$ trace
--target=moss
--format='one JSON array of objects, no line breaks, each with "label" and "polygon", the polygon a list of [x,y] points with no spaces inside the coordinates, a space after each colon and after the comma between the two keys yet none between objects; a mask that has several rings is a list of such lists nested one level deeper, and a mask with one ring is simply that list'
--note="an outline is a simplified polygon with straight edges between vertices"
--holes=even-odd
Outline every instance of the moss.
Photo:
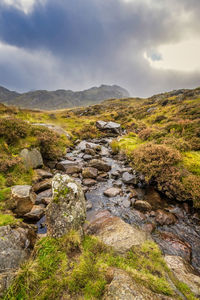
[{"label": "moss", "polygon": [[13,225],[18,224],[20,221],[16,219],[11,215],[5,214],[0,214],[0,226]]},{"label": "moss", "polygon": [[135,135],[131,134],[128,135],[119,139],[118,141],[118,145],[119,149],[124,151],[128,154],[130,154],[133,150],[137,148],[142,144],[143,144],[143,141]]},{"label": "moss", "polygon": [[186,168],[192,173],[200,176],[200,151],[192,151],[188,152],[185,152],[183,155],[183,163]]}]

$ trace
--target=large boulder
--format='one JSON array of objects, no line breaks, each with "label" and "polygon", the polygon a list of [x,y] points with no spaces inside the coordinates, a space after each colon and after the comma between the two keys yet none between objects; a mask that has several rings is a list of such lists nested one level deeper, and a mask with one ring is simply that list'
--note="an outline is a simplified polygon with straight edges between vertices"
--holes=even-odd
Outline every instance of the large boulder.
[{"label": "large boulder", "polygon": [[80,185],[73,179],[67,175],[56,174],[53,179],[52,183],[53,197],[52,202],[47,206],[46,214],[47,234],[53,237],[60,237],[67,233],[71,230],[76,230],[82,233],[82,227],[85,221],[86,217],[86,204],[83,191]]},{"label": "large boulder", "polygon": [[120,134],[121,132],[121,125],[119,123],[111,122],[107,122],[99,120],[99,121],[96,122],[96,127],[102,131],[105,131],[117,134]]},{"label": "large boulder", "polygon": [[200,278],[195,272],[191,265],[188,264],[184,259],[179,256],[174,256],[166,255],[165,258],[165,260],[168,266],[172,271],[177,279],[183,282],[188,285],[193,293],[199,298],[200,296]]},{"label": "large boulder", "polygon": [[87,234],[93,234],[99,237],[102,242],[107,245],[113,247],[116,252],[122,254],[126,252],[132,248],[132,246],[140,245],[144,243],[148,238],[150,238],[148,234],[142,230],[128,224],[118,217],[112,216],[107,210],[98,212],[89,219],[89,224],[85,225],[85,230]]},{"label": "large boulder", "polygon": [[29,226],[24,224],[19,227],[18,226],[14,227],[9,225],[0,227],[0,298],[2,295],[3,291],[8,288],[15,274],[21,263],[22,263],[28,258],[30,254],[36,238],[36,234],[34,230]]},{"label": "large boulder", "polygon": [[43,161],[42,156],[39,150],[35,149],[32,150],[24,149],[20,152],[20,155],[23,160],[25,167],[27,170],[31,168],[35,169],[40,167],[43,166]]},{"label": "large boulder", "polygon": [[9,208],[13,210],[16,215],[20,217],[25,215],[26,213],[30,212],[34,204],[35,204],[36,194],[32,191],[32,187],[29,185],[16,185],[11,188],[11,198],[9,202]]},{"label": "large boulder", "polygon": [[111,170],[111,166],[107,163],[104,161],[100,159],[93,159],[89,162],[89,166],[97,169],[100,171],[107,172]]}]

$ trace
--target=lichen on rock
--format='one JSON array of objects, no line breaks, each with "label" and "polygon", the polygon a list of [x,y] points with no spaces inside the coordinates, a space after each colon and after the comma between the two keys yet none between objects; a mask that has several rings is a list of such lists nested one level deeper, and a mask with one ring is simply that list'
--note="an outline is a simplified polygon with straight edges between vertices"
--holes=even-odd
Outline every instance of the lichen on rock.
[{"label": "lichen on rock", "polygon": [[86,217],[86,205],[84,195],[81,186],[73,179],[67,175],[57,174],[53,177],[52,185],[53,197],[52,202],[48,205],[46,213],[47,232],[49,236],[56,237],[60,237],[67,233],[73,229],[79,231],[82,235],[82,227],[85,221]]}]

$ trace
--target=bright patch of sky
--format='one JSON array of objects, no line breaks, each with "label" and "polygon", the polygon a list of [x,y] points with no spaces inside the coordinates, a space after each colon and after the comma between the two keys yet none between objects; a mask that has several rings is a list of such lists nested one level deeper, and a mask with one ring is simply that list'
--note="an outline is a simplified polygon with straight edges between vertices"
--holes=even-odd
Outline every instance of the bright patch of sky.
[{"label": "bright patch of sky", "polygon": [[153,68],[162,69],[174,70],[181,71],[200,71],[200,39],[190,39],[192,40],[187,40],[174,44],[170,44],[162,45],[155,50],[147,51],[143,54],[145,58]]},{"label": "bright patch of sky", "polygon": [[3,1],[6,5],[13,6],[27,14],[31,12],[34,6],[34,4],[38,2],[41,3],[46,2],[43,0],[3,0]]}]

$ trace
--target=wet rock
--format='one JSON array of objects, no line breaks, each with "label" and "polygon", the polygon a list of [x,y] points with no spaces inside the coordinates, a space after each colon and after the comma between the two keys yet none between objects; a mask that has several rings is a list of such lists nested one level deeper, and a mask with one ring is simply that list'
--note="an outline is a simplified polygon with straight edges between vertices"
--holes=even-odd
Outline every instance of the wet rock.
[{"label": "wet rock", "polygon": [[126,184],[137,184],[137,180],[136,176],[127,172],[124,172],[122,176],[122,181]]},{"label": "wet rock", "polygon": [[89,221],[90,223],[85,226],[85,231],[89,234],[93,234],[97,236],[107,245],[113,247],[116,252],[120,253],[124,253],[129,250],[132,246],[136,245],[140,245],[148,239],[148,235],[143,231],[126,223],[121,219],[117,217],[112,216],[108,211],[102,211],[96,213]]},{"label": "wet rock", "polygon": [[184,212],[182,208],[181,210],[181,208],[177,206],[178,207],[170,207],[165,210],[170,211],[168,212],[172,213],[179,219],[184,218]]},{"label": "wet rock", "polygon": [[83,180],[83,185],[88,186],[88,187],[93,186],[97,183],[96,180],[88,178],[87,178]]},{"label": "wet rock", "polygon": [[155,219],[158,224],[163,225],[170,225],[176,223],[177,219],[176,218],[172,213],[166,212],[163,210],[160,209],[156,211],[156,217]]},{"label": "wet rock", "polygon": [[45,164],[45,165],[51,169],[54,169],[56,167],[57,161],[49,160],[50,161],[46,161]]},{"label": "wet rock", "polygon": [[33,190],[36,194],[37,193],[47,190],[51,188],[52,180],[53,179],[46,179],[44,180],[40,182],[39,182],[33,186]]},{"label": "wet rock", "polygon": [[83,178],[90,178],[94,179],[96,178],[98,174],[98,170],[96,168],[90,167],[85,167],[87,168],[83,168],[82,173]]},{"label": "wet rock", "polygon": [[121,125],[119,123],[111,122],[97,121],[96,124],[97,128],[103,131],[106,131],[111,132],[117,134],[119,134],[121,131]]},{"label": "wet rock", "polygon": [[100,151],[101,150],[101,146],[97,144],[85,141],[81,141],[76,147],[76,149],[77,149],[84,152],[87,150],[85,149],[92,149],[96,151]]},{"label": "wet rock", "polygon": [[39,220],[44,214],[45,210],[42,206],[38,205],[34,205],[31,210],[31,211],[24,215],[25,218],[33,220]]},{"label": "wet rock", "polygon": [[178,256],[174,256],[166,255],[165,258],[165,260],[169,268],[171,269],[175,276],[178,280],[183,282],[188,285],[193,293],[198,297],[200,296],[200,277],[196,274],[195,273],[194,269],[182,258]]},{"label": "wet rock", "polygon": [[133,280],[133,279],[129,274],[122,270],[118,269],[114,269],[114,270],[111,277],[111,283],[107,286],[102,299],[105,300],[154,300],[152,299],[157,300],[171,299],[167,297],[166,298],[162,295],[155,294],[146,288],[141,284],[140,284]]},{"label": "wet rock", "polygon": [[106,147],[102,146],[101,149],[100,155],[103,156],[104,156],[108,157],[109,155],[109,151]]},{"label": "wet rock", "polygon": [[151,206],[147,201],[137,200],[134,205],[135,208],[142,211],[151,211],[152,207]]},{"label": "wet rock", "polygon": [[110,172],[111,177],[116,179],[120,176],[120,172],[117,170],[113,171],[111,171],[111,174]]},{"label": "wet rock", "polygon": [[67,233],[72,229],[79,231],[82,235],[82,227],[85,221],[86,217],[86,206],[84,194],[82,190],[80,185],[73,179],[66,175],[56,174],[53,179],[52,184],[53,195],[53,199],[47,207],[46,212],[46,216],[47,232],[49,236],[56,237],[60,237]]},{"label": "wet rock", "polygon": [[42,204],[46,205],[45,206],[49,205],[52,199],[52,197],[47,197],[42,199]]},{"label": "wet rock", "polygon": [[71,168],[73,166],[80,167],[80,163],[76,162],[77,161],[64,160],[60,162],[58,164],[57,162],[56,169],[59,170],[60,170],[64,172],[67,172],[68,168]]},{"label": "wet rock", "polygon": [[25,167],[27,170],[31,168],[35,169],[39,167],[43,166],[43,161],[41,153],[36,149],[31,150],[25,149],[23,149],[20,153],[20,155],[23,160]]},{"label": "wet rock", "polygon": [[28,185],[16,185],[11,188],[11,199],[9,202],[9,208],[13,210],[16,215],[20,217],[24,215],[30,211],[35,203],[36,196],[34,192],[32,191],[32,187]]},{"label": "wet rock", "polygon": [[105,191],[104,190],[104,195],[106,195],[108,197],[114,197],[120,194],[121,190],[121,189],[113,187],[110,188]]},{"label": "wet rock", "polygon": [[163,231],[165,232],[159,232],[155,237],[156,242],[158,243],[165,254],[180,256],[182,257],[189,262],[191,259],[192,248],[191,247],[188,243],[182,240],[176,235],[170,232]]},{"label": "wet rock", "polygon": [[9,225],[0,227],[0,298],[4,291],[8,288],[16,274],[16,271],[19,267],[29,256],[34,243],[36,239],[36,234],[34,230],[29,226],[21,223],[22,228],[17,226],[13,228]]},{"label": "wet rock", "polygon": [[99,170],[100,171],[107,172],[111,170],[111,166],[106,163],[105,161],[98,159],[94,159],[90,161],[89,164],[90,167],[93,167]]},{"label": "wet rock", "polygon": [[86,148],[85,150],[85,154],[90,155],[90,157],[93,156],[97,155],[96,154],[95,150],[94,149]]},{"label": "wet rock", "polygon": [[35,204],[38,204],[43,203],[44,199],[49,198],[53,197],[52,196],[52,191],[53,190],[50,189],[46,190],[38,194],[37,194],[35,202]]}]

